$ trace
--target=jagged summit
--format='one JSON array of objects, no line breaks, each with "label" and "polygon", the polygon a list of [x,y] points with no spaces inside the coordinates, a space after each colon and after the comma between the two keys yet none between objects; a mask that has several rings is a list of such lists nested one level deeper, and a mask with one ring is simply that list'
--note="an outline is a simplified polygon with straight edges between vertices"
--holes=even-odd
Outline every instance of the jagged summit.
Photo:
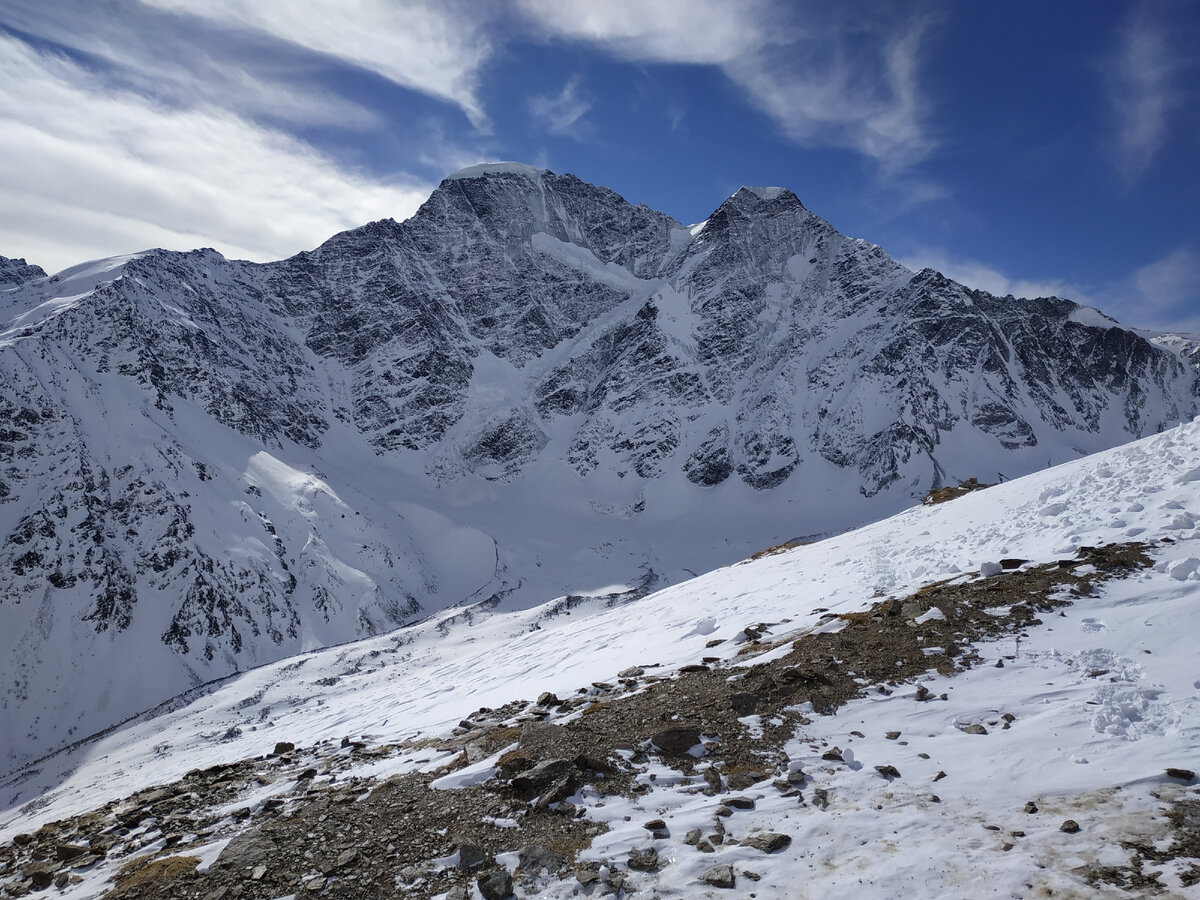
[{"label": "jagged summit", "polygon": [[479,178],[494,175],[518,175],[531,179],[539,179],[544,175],[552,175],[549,169],[539,169],[533,166],[518,162],[508,161],[476,164],[462,169],[450,175],[445,179],[452,181]]},{"label": "jagged summit", "polygon": [[153,252],[91,263],[5,289],[0,314],[0,588],[0,712],[12,726],[0,734],[0,758],[27,757],[214,676],[410,622],[451,604],[466,604],[466,615],[601,592],[618,602],[782,541],[833,533],[912,505],[931,488],[973,477],[993,482],[1157,431],[1197,412],[1200,380],[1182,345],[1164,348],[1067,300],[1016,301],[970,290],[931,271],[912,273],[872,243],[846,237],[784,190],[742,188],[696,229],[572,175],[491,163],[445,179],[410,220],[376,222],[335,236],[313,251],[266,265],[226,259],[213,251]]},{"label": "jagged summit", "polygon": [[15,287],[36,279],[46,277],[45,271],[39,266],[26,263],[25,258],[9,258],[0,256],[0,289]]},{"label": "jagged summit", "polygon": [[755,186],[742,186],[732,197],[736,197],[740,194],[749,194],[764,202],[772,202],[781,200],[803,206],[796,195],[787,188],[776,186],[759,187]]}]

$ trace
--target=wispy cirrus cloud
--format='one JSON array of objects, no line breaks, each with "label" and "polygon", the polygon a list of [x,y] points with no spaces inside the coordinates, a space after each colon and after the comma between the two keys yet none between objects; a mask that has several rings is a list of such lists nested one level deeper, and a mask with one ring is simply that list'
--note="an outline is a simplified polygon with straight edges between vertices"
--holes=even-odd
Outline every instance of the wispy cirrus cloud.
[{"label": "wispy cirrus cloud", "polygon": [[0,140],[0,253],[23,256],[52,271],[85,259],[159,246],[180,250],[208,244],[229,255],[258,259],[278,258],[315,245],[334,232],[377,218],[412,214],[431,188],[413,179],[378,179],[345,168],[297,138],[211,105],[175,108],[132,91],[116,89],[101,76],[62,55],[38,50],[21,40],[0,34]]},{"label": "wispy cirrus cloud", "polygon": [[617,57],[638,62],[716,65],[743,93],[748,101],[771,118],[790,139],[805,146],[843,146],[878,161],[887,171],[898,171],[925,158],[936,145],[927,130],[928,102],[919,85],[922,54],[933,20],[922,12],[857,17],[847,6],[811,3],[787,5],[758,0],[734,4],[708,0],[660,0],[654,3],[614,0],[600,4],[582,0],[518,0],[518,6],[545,36],[596,44]]},{"label": "wispy cirrus cloud", "polygon": [[147,6],[213,22],[227,29],[247,30],[296,45],[377,74],[398,85],[456,104],[479,130],[488,129],[488,118],[479,97],[480,72],[494,52],[490,26],[501,11],[500,5],[472,3],[462,0],[306,0],[301,7],[289,0],[139,0]]},{"label": "wispy cirrus cloud", "polygon": [[1195,249],[1186,246],[1178,248],[1151,262],[1138,268],[1114,300],[1121,303],[1126,315],[1135,316],[1138,323],[1149,327],[1167,330],[1200,331],[1200,256]]},{"label": "wispy cirrus cloud", "polygon": [[590,130],[583,118],[592,105],[591,101],[583,97],[580,92],[580,78],[576,76],[570,79],[559,92],[537,95],[530,99],[528,106],[531,115],[536,122],[550,134],[568,137],[578,140],[585,140]]},{"label": "wispy cirrus cloud", "polygon": [[1118,172],[1127,183],[1134,183],[1142,177],[1154,161],[1170,131],[1170,117],[1180,100],[1178,76],[1183,67],[1164,19],[1153,15],[1153,7],[1143,4],[1131,11],[1118,33],[1116,55],[1107,69],[1108,97],[1116,128],[1112,158]]},{"label": "wispy cirrus cloud", "polygon": [[225,108],[240,115],[293,126],[329,126],[356,131],[371,131],[383,124],[380,114],[319,84],[315,65],[307,64],[302,52],[252,34],[232,34],[213,23],[149,9],[136,2],[99,4],[83,0],[56,0],[55,4],[35,0],[6,0],[0,24],[65,49],[86,60],[89,68],[116,89],[124,89],[176,108],[206,105]]}]

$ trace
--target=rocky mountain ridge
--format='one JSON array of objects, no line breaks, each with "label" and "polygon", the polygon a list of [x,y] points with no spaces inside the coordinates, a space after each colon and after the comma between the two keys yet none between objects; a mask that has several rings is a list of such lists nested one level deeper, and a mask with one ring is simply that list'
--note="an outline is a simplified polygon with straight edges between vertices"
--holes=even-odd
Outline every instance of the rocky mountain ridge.
[{"label": "rocky mountain ridge", "polygon": [[20,261],[5,261],[0,292],[0,375],[10,387],[0,399],[0,623],[6,688],[0,706],[15,724],[0,757],[21,761],[214,677],[298,652],[388,630],[451,604],[465,603],[464,615],[591,593],[618,602],[777,542],[837,531],[910,505],[930,488],[973,476],[992,482],[1153,432],[1196,413],[1200,381],[1190,360],[1067,300],[996,298],[926,271],[912,273],[871,243],[844,237],[785,189],[742,188],[693,228],[574,177],[508,163],[469,168],[445,180],[411,220],[373,222],[290,259],[262,265],[224,259],[214,251],[156,251],[76,266],[50,277]]}]

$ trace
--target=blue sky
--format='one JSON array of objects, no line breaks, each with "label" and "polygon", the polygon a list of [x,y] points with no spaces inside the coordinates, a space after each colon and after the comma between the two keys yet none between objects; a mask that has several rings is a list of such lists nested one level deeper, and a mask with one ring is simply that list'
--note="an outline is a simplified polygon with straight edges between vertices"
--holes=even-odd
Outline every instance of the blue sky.
[{"label": "blue sky", "polygon": [[514,159],[576,174],[690,223],[702,220],[741,184],[783,184],[844,233],[874,241],[907,265],[932,265],[958,280],[1001,294],[1067,296],[1099,307],[1129,325],[1200,329],[1200,2],[773,2],[769,0],[439,0],[0,0],[0,251],[55,270],[85,259],[155,247],[213,246],[230,256],[266,260],[311,248],[336,231],[382,217],[410,216],[443,176],[476,161]]}]

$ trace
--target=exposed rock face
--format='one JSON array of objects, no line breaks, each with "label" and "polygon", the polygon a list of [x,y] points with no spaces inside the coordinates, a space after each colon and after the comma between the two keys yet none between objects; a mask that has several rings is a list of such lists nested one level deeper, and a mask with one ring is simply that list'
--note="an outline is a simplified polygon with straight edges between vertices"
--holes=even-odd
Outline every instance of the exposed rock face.
[{"label": "exposed rock face", "polygon": [[264,266],[225,259],[212,250],[150,253],[82,265],[50,277],[17,259],[0,265],[0,545],[0,709],[13,726],[0,743],[0,768],[107,725],[205,680],[308,648],[378,632],[466,599],[484,609],[567,596],[566,609],[596,585],[634,585],[605,595],[605,603],[782,541],[837,530],[909,505],[932,488],[973,476],[990,482],[1146,434],[1197,412],[1198,380],[1188,342],[1153,342],[1067,300],[998,298],[898,264],[876,246],[843,236],[786,190],[742,188],[694,229],[576,178],[518,166],[483,166],[447,178],[410,221],[379,221],[334,237],[314,251]]},{"label": "exposed rock face", "polygon": [[15,287],[37,279],[46,277],[45,271],[37,265],[27,264],[24,258],[9,258],[0,256],[0,289]]}]

